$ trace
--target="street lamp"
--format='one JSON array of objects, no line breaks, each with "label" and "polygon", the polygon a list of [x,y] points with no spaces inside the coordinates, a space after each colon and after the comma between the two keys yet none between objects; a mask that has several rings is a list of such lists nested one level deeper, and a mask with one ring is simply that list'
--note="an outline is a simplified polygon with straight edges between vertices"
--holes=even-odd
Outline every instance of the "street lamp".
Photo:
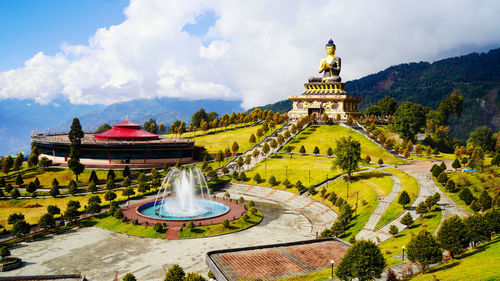
[{"label": "street lamp", "polygon": [[331,262],[331,278],[333,281],[333,274],[334,260],[333,259],[329,262]]},{"label": "street lamp", "polygon": [[402,261],[404,261],[405,247],[406,246],[402,246],[403,253],[402,254]]}]

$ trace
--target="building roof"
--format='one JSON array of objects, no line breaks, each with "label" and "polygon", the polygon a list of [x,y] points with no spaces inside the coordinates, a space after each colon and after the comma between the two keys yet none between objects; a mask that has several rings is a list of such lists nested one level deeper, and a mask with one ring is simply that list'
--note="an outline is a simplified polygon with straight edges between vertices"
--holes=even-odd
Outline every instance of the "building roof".
[{"label": "building roof", "polygon": [[94,135],[94,138],[100,140],[129,140],[133,141],[135,140],[139,141],[159,139],[159,135],[151,133],[141,129],[141,125],[140,125],[127,120],[117,124],[114,124],[112,128],[102,133]]},{"label": "building roof", "polygon": [[306,274],[331,267],[331,259],[337,265],[343,257],[351,244],[336,238],[324,238],[318,239],[285,243],[232,249],[219,250],[208,252],[206,258],[206,262],[210,269],[215,275],[217,280],[223,280],[231,281],[251,278],[274,279],[282,278]]}]

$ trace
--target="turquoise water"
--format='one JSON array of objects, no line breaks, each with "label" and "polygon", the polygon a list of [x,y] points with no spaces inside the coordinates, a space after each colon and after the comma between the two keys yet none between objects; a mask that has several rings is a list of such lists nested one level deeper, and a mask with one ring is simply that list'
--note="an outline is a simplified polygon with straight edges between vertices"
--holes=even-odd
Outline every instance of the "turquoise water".
[{"label": "turquoise water", "polygon": [[[156,202],[150,202],[143,205],[137,210],[142,214],[149,217],[158,219],[177,220],[182,220],[199,219],[208,218],[220,215],[225,213],[229,211],[229,207],[225,206],[224,204],[212,201],[206,200],[201,200],[199,199],[194,201],[197,207],[201,209],[201,213],[193,216],[183,216],[179,214],[183,212],[176,208],[175,214],[170,213],[166,210],[171,208],[166,208],[160,209],[161,201],[157,201],[155,208],[154,204]],[[164,203],[164,207],[170,204],[174,204],[177,203],[173,200],[167,199]],[[156,208],[157,212],[154,212]]]}]

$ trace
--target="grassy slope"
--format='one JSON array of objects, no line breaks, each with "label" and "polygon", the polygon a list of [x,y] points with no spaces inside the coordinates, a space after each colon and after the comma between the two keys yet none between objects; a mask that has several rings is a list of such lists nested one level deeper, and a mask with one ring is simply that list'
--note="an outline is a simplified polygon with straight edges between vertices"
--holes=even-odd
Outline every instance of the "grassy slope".
[{"label": "grassy slope", "polygon": [[393,179],[389,176],[385,176],[382,172],[378,171],[368,171],[370,172],[365,172],[359,175],[357,175],[358,178],[362,180],[367,180],[372,187],[376,189],[377,194],[380,196],[387,196],[392,190],[394,183]]},{"label": "grassy slope", "polygon": [[[251,125],[257,123],[255,122],[247,122],[249,123],[244,123],[236,124],[224,127],[222,127],[214,129],[210,129],[205,132],[201,130],[200,130],[193,132],[187,132],[182,134],[181,137],[184,138],[192,138],[200,135],[204,135],[207,133],[217,133],[222,131],[227,130],[235,129]],[[179,134],[166,134],[162,136],[164,137],[169,138],[179,138]]]},{"label": "grassy slope", "polygon": [[[203,136],[193,138],[197,146],[202,146],[206,148],[209,153],[217,153],[219,150],[224,151],[225,148],[229,147],[230,149],[234,141],[238,142],[239,148],[239,152],[243,152],[249,149],[255,145],[249,142],[249,138],[252,133],[256,135],[257,130],[263,126],[259,125],[258,126],[254,126],[232,130],[227,131]],[[283,125],[277,125],[274,129],[270,129],[263,137],[257,138],[257,142],[259,142],[267,135],[271,133],[275,130],[281,127]]]},{"label": "grassy slope", "polygon": [[[247,172],[244,172],[250,180],[246,183],[253,184],[258,184],[253,179],[256,173],[259,173],[264,182],[260,182],[258,185],[270,187],[272,186],[267,182],[271,175],[274,175],[278,183],[274,188],[285,190],[287,188],[281,183],[286,179],[286,174],[290,183],[295,184],[299,179],[305,187],[315,184],[317,184],[325,180],[327,176],[330,178],[341,173],[339,169],[331,170],[332,164],[332,160],[327,158],[319,157],[316,159],[311,159],[315,157],[303,159],[293,157],[295,158],[274,158],[266,159],[260,162]],[[297,193],[299,191],[294,187],[286,190],[288,191]],[[310,172],[310,183],[309,180],[309,170]]]},{"label": "grassy slope", "polygon": [[289,142],[288,146],[292,146],[294,152],[299,152],[301,146],[304,145],[307,153],[312,153],[315,147],[317,146],[322,154],[325,154],[330,146],[334,150],[336,145],[335,141],[344,136],[350,136],[357,140],[361,143],[361,153],[363,158],[369,154],[373,161],[377,161],[379,158],[383,159],[384,163],[402,163],[403,161],[386,152],[381,148],[360,134],[344,127],[333,125],[313,125],[303,131],[293,140]]},{"label": "grassy slope", "polygon": [[455,260],[439,266],[431,270],[427,273],[423,275],[419,275],[411,280],[421,281],[434,280],[438,279],[450,281],[473,280],[489,281],[500,280],[500,268],[497,263],[500,259],[500,237],[498,237],[487,244],[481,245],[475,250],[466,253],[456,258]]},{"label": "grassy slope", "polygon": [[263,216],[260,210],[254,215],[248,212],[249,216],[248,221],[245,221],[241,218],[235,221],[231,221],[228,228],[226,228],[220,224],[213,225],[207,226],[201,226],[197,227],[190,232],[187,228],[183,228],[179,234],[179,238],[196,238],[210,236],[225,234],[234,232],[242,230],[250,227],[258,223],[262,220]]},{"label": "grassy slope", "polygon": [[[414,201],[418,195],[419,191],[418,183],[416,179],[406,173],[396,169],[390,168],[384,169],[398,177],[401,181],[401,193],[404,189],[410,196],[410,202]],[[376,229],[380,228],[394,219],[400,215],[404,210],[401,205],[397,202],[399,195],[389,206],[386,210],[377,224],[375,228]]]},{"label": "grassy slope", "polygon": [[402,252],[402,246],[406,246],[414,235],[418,234],[424,228],[428,231],[432,233],[437,229],[441,220],[442,216],[441,211],[436,211],[424,215],[423,220],[418,219],[414,218],[415,222],[408,230],[408,228],[398,234],[392,238],[378,245],[386,258],[388,266],[400,263],[402,261],[398,258],[394,258],[395,255],[400,255]]},{"label": "grassy slope", "polygon": [[[372,186],[364,181],[356,181],[349,184],[349,195],[347,199],[348,203],[352,206],[356,206],[356,193],[359,193],[359,200],[357,213],[349,230],[340,238],[347,240],[361,231],[366,224],[369,218],[377,206],[378,198],[376,191]],[[329,194],[333,191],[337,194],[337,196],[346,199],[347,189],[347,183],[342,180],[337,180],[326,188],[325,198],[328,198]],[[333,208],[338,212],[338,208],[333,206],[331,202],[320,197],[322,196],[319,193],[311,197]],[[365,177],[367,181],[371,181],[371,178],[362,175],[372,172],[360,173],[360,176]]]},{"label": "grassy slope", "polygon": [[[39,180],[42,188],[51,188],[51,184],[54,178],[58,180],[60,187],[64,187],[68,185],[71,180],[75,180],[75,177],[73,173],[70,169],[58,168],[52,167],[54,168],[49,168],[44,172],[41,170],[36,172],[30,173],[23,175],[24,183],[25,185],[32,181],[33,181],[37,176]],[[88,180],[93,169],[87,169],[79,176],[79,180],[78,184],[79,186],[88,184]],[[108,170],[96,170],[96,173],[99,180],[99,184],[104,184],[107,176]],[[123,179],[122,172],[118,170],[114,170],[115,176],[115,181],[120,181]],[[15,179],[12,180],[14,183]]]}]

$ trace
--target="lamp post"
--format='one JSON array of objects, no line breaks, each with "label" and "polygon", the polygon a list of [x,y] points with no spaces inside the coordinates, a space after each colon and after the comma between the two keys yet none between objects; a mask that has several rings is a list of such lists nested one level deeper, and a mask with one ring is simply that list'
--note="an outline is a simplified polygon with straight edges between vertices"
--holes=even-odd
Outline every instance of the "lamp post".
[{"label": "lamp post", "polygon": [[402,254],[402,261],[404,261],[405,250],[405,246],[402,246],[403,253]]},{"label": "lamp post", "polygon": [[287,166],[284,166],[286,171],[286,175],[285,177],[287,180]]},{"label": "lamp post", "polygon": [[334,260],[333,259],[329,262],[331,262],[331,278],[333,281],[333,274]]}]

